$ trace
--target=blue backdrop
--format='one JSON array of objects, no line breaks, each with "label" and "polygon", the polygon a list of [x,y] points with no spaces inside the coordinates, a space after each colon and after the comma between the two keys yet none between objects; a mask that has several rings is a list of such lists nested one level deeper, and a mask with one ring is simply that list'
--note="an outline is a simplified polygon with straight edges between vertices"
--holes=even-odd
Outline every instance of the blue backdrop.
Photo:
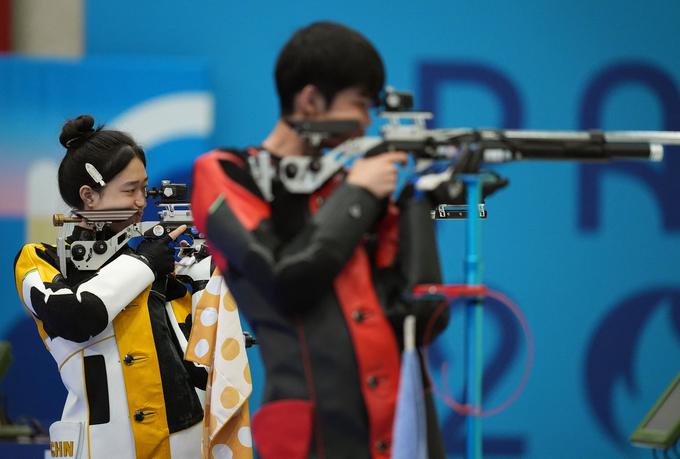
[{"label": "blue backdrop", "polygon": [[[278,116],[271,69],[280,46],[295,29],[314,20],[332,19],[361,30],[376,44],[385,59],[390,85],[415,90],[418,105],[435,110],[437,126],[474,126],[543,129],[680,129],[680,63],[674,50],[680,16],[680,4],[671,1],[519,2],[490,1],[478,3],[394,0],[388,3],[350,0],[323,4],[311,1],[246,3],[207,1],[189,5],[184,1],[144,2],[121,0],[113,7],[107,2],[86,2],[86,47],[88,56],[137,55],[199,58],[207,63],[208,81],[216,96],[216,127],[210,144],[241,146],[261,142]],[[629,446],[626,438],[680,368],[680,209],[677,205],[680,152],[670,150],[661,164],[580,165],[573,163],[517,163],[497,168],[512,181],[510,187],[488,201],[489,217],[484,223],[485,278],[490,285],[507,293],[523,308],[533,333],[536,349],[533,371],[524,392],[509,409],[483,422],[487,457],[528,458],[595,458],[648,457],[649,453]],[[506,399],[519,381],[527,350],[517,321],[496,304],[488,304],[486,338],[487,349],[486,400],[490,409]],[[462,325],[457,309],[451,326],[429,356],[437,380],[439,363],[448,361],[451,394],[459,395]],[[463,222],[445,222],[438,227],[443,266],[448,282],[462,281]],[[442,405],[440,411],[449,457],[463,457],[463,419]],[[261,369],[253,362],[255,386],[262,381]]]}]

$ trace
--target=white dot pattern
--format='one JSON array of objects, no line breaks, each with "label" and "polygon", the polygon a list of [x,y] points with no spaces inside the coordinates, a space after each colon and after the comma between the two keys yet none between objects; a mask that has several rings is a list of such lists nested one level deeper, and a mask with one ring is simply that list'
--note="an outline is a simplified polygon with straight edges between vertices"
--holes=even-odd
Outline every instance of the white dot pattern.
[{"label": "white dot pattern", "polygon": [[233,453],[231,449],[225,444],[216,444],[211,451],[213,459],[233,459]]},{"label": "white dot pattern", "polygon": [[[212,457],[221,459],[225,458],[240,457],[244,451],[252,450],[252,444],[247,401],[252,391],[249,369],[243,333],[237,308],[225,282],[219,274],[213,274],[196,303],[196,314],[199,318],[192,326],[186,358],[211,367],[206,396],[206,413],[211,413],[206,418],[207,428],[203,437],[207,436]],[[252,451],[247,456],[252,456]]]},{"label": "white dot pattern", "polygon": [[200,319],[202,324],[207,327],[214,325],[218,321],[218,316],[217,309],[212,307],[207,307],[209,308],[204,309],[201,313]]},{"label": "white dot pattern", "polygon": [[252,447],[252,442],[251,431],[249,427],[241,427],[238,432],[238,438],[241,444],[244,446],[249,448]]},{"label": "white dot pattern", "polygon": [[205,339],[201,339],[196,344],[194,348],[194,351],[197,356],[202,357],[206,355],[209,350],[209,345],[207,340]]}]

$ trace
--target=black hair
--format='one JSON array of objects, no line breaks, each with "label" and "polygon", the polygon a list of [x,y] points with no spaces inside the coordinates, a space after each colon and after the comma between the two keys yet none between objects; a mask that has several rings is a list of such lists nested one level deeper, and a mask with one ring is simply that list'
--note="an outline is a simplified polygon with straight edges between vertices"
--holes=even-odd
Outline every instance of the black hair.
[{"label": "black hair", "polygon": [[279,98],[281,115],[286,116],[293,112],[294,96],[309,83],[318,88],[329,105],[339,91],[352,87],[358,87],[377,102],[385,81],[385,73],[382,60],[377,50],[363,35],[343,25],[331,22],[317,22],[296,31],[284,46],[278,57],[275,70],[276,85]]},{"label": "black hair", "polygon": [[60,164],[58,171],[58,184],[62,199],[71,207],[81,209],[85,206],[78,192],[82,186],[87,185],[97,192],[103,187],[92,178],[86,169],[86,163],[92,164],[101,175],[106,184],[125,168],[135,158],[139,158],[146,167],[146,161],[143,149],[128,135],[119,131],[103,129],[103,124],[94,129],[94,118],[89,115],[81,115],[76,118],[68,121],[64,124],[59,139],[60,143],[67,149],[66,153]]}]

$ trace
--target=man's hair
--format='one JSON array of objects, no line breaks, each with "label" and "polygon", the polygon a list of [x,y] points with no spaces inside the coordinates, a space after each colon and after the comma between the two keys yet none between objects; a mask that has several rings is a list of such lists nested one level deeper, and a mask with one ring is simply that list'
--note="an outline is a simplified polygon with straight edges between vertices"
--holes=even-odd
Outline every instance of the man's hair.
[{"label": "man's hair", "polygon": [[280,105],[281,116],[286,116],[292,114],[295,95],[307,85],[312,84],[320,91],[329,105],[339,91],[352,87],[358,87],[369,97],[377,101],[384,84],[385,74],[382,59],[372,44],[361,34],[343,25],[331,22],[317,22],[296,31],[280,52],[276,63],[275,76]]}]

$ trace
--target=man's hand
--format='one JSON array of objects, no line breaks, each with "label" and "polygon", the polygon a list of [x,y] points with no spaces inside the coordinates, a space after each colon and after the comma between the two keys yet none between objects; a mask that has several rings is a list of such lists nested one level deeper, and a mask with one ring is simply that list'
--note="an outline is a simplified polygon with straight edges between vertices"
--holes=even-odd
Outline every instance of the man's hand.
[{"label": "man's hand", "polygon": [[347,182],[364,188],[380,199],[388,196],[395,190],[397,182],[397,170],[396,163],[405,164],[408,157],[406,152],[389,152],[369,158],[357,160],[353,165],[348,175]]}]

